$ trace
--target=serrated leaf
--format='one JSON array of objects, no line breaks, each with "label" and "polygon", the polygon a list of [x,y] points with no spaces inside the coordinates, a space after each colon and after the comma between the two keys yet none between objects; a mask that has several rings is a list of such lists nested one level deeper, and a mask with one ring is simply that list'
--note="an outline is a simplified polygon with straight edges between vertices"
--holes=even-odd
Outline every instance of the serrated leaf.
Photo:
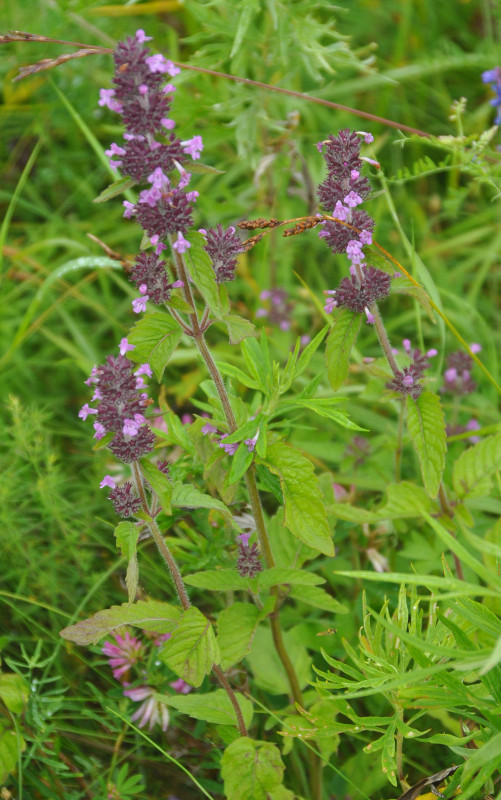
[{"label": "serrated leaf", "polygon": [[133,523],[125,521],[118,524],[114,532],[117,544],[123,556],[128,560],[128,564],[126,576],[126,585],[128,592],[128,601],[132,603],[136,595],[138,580],[138,571],[137,548],[138,530],[137,526]]},{"label": "serrated leaf", "polygon": [[328,509],[338,517],[344,520],[362,523],[374,523],[382,520],[401,519],[419,516],[423,510],[430,511],[432,507],[432,502],[424,489],[409,482],[402,482],[398,484],[390,484],[387,488],[387,496],[385,502],[376,509],[366,509],[353,506],[348,503],[336,503]]},{"label": "serrated leaf", "polygon": [[267,742],[255,741],[247,737],[240,737],[231,744],[225,751],[221,760],[225,794],[227,800],[267,800],[267,794],[281,784],[285,767],[283,763],[277,746]]},{"label": "serrated leaf", "polygon": [[314,586],[325,583],[325,579],[320,576],[305,570],[290,568],[273,567],[265,570],[258,574],[258,590],[261,591],[268,589],[272,586],[284,584],[306,586]]},{"label": "serrated leaf", "polygon": [[326,361],[328,376],[331,385],[336,392],[346,379],[348,375],[351,352],[356,342],[362,322],[362,315],[342,308],[336,318],[327,340],[326,351]]},{"label": "serrated leaf", "polygon": [[249,579],[244,577],[240,576],[236,569],[222,569],[220,570],[208,570],[203,572],[199,572],[184,576],[183,580],[187,584],[197,588],[208,589],[214,591],[220,591],[245,590],[249,588]]},{"label": "serrated leaf", "polygon": [[172,484],[168,477],[159,469],[157,465],[147,460],[142,460],[140,467],[146,479],[157,496],[163,511],[170,516],[172,512],[171,505],[173,490]]},{"label": "serrated leaf", "polygon": [[290,592],[289,596],[314,607],[320,608],[335,613],[348,613],[348,608],[342,604],[320,587],[307,585],[299,587],[293,587]]},{"label": "serrated leaf", "polygon": [[180,677],[194,687],[200,686],[205,676],[211,672],[214,663],[218,664],[220,659],[219,650],[211,623],[198,609],[192,606],[182,613],[181,619],[170,639],[165,642],[159,654],[160,658]]},{"label": "serrated leaf", "polygon": [[136,182],[133,178],[125,177],[117,180],[109,185],[94,199],[93,203],[101,203],[106,202],[134,186]]},{"label": "serrated leaf", "polygon": [[247,338],[251,336],[256,336],[256,329],[253,323],[242,317],[235,315],[225,316],[224,323],[227,327],[229,335],[229,341],[231,345],[235,345]]},{"label": "serrated leaf", "polygon": [[467,450],[458,458],[454,465],[453,472],[453,485],[458,497],[469,499],[488,495],[491,487],[491,477],[492,473],[501,469],[501,433],[488,437]]},{"label": "serrated leaf", "polygon": [[126,603],[100,611],[91,617],[66,628],[59,632],[61,636],[80,645],[87,645],[96,643],[105,636],[127,624],[145,630],[154,631],[161,634],[170,633],[175,629],[181,615],[180,610],[166,603],[151,600],[149,601],[141,601],[131,604]]},{"label": "serrated leaf", "polygon": [[145,362],[149,363],[158,381],[161,381],[166,366],[182,335],[182,330],[176,321],[169,315],[158,312],[143,316],[134,326],[128,335],[129,342],[135,346],[135,350],[130,353],[131,358],[136,362]]},{"label": "serrated leaf", "polygon": [[218,511],[222,514],[229,525],[235,526],[231,513],[225,504],[221,501],[207,494],[203,493],[193,486],[188,484],[184,485],[180,484],[174,484],[173,489],[172,498],[171,502],[173,507],[184,508],[199,508],[214,509]]},{"label": "serrated leaf", "polygon": [[196,286],[203,296],[209,308],[217,319],[223,319],[224,315],[214,269],[210,258],[208,254],[204,249],[205,240],[202,234],[191,232],[187,237],[192,246],[187,250],[185,255],[188,268],[190,275]]},{"label": "serrated leaf", "polygon": [[439,397],[433,393],[425,391],[416,400],[408,395],[406,399],[408,430],[417,453],[424,485],[427,492],[432,498],[437,495],[445,465],[446,441],[446,433],[444,416]]},{"label": "serrated leaf", "polygon": [[237,449],[232,459],[230,471],[228,478],[228,484],[231,485],[239,481],[252,464],[254,455],[243,441]]},{"label": "serrated leaf", "polygon": [[28,700],[29,690],[28,686],[22,677],[16,673],[0,673],[0,700],[12,713],[19,714],[23,711]]},{"label": "serrated leaf", "polygon": [[298,538],[309,546],[329,556],[334,556],[334,546],[320,489],[310,461],[301,451],[279,442],[268,446],[266,464],[272,473],[278,476],[284,497],[285,507],[285,526]]},{"label": "serrated leaf", "polygon": [[246,656],[250,649],[254,633],[260,618],[260,611],[254,604],[237,602],[231,605],[220,613],[217,621],[218,639],[221,655],[221,666],[224,671],[238,663]]},{"label": "serrated leaf", "polygon": [[[205,694],[171,695],[157,695],[160,701],[195,719],[204,721],[214,724],[237,725],[236,714],[225,690],[219,689]],[[253,713],[253,703],[242,694],[237,692],[235,695],[241,710],[245,725],[249,727],[252,721]]]}]

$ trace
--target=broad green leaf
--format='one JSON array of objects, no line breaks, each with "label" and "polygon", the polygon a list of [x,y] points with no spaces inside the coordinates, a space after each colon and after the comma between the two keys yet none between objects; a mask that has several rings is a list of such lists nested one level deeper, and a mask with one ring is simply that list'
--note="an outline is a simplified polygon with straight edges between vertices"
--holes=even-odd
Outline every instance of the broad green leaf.
[{"label": "broad green leaf", "polygon": [[160,652],[159,656],[176,674],[194,687],[200,686],[205,676],[211,672],[214,663],[218,664],[220,659],[219,650],[211,623],[198,609],[192,606],[182,613],[181,619],[170,639],[165,642]]},{"label": "broad green leaf", "polygon": [[166,366],[182,335],[182,330],[178,323],[170,315],[160,312],[156,312],[149,314],[145,314],[134,326],[128,335],[128,341],[136,347],[131,353],[131,357],[136,363],[145,362],[149,363],[158,381],[161,381]]},{"label": "broad green leaf", "polygon": [[[346,402],[346,398],[338,397],[332,398],[292,399],[287,403],[287,410],[293,410],[296,408],[307,408],[313,411],[320,416],[326,418],[331,419],[342,427],[353,430],[362,431],[368,430],[361,427],[356,423],[343,411],[338,410],[334,407],[341,402]],[[281,405],[281,411],[285,412]]]},{"label": "broad green leaf", "polygon": [[115,181],[109,185],[94,199],[93,203],[101,203],[106,202],[134,186],[136,182],[133,178],[125,177]]},{"label": "broad green leaf", "polygon": [[[20,753],[18,747],[18,738],[15,731],[9,728],[6,723],[0,719],[0,783],[4,783],[10,773],[14,771],[16,767]],[[25,748],[25,742],[21,737],[19,744],[22,752]]]},{"label": "broad green leaf", "polygon": [[136,595],[138,580],[138,567],[137,550],[138,528],[134,523],[125,521],[118,524],[114,532],[118,546],[122,554],[128,560],[128,565],[126,575],[126,585],[128,592],[128,597],[129,603],[133,602]]},{"label": "broad green leaf", "polygon": [[240,737],[231,744],[225,751],[221,760],[225,794],[227,800],[267,800],[268,793],[279,786],[282,782],[285,767],[280,756],[280,752],[275,744],[253,740],[247,737]]},{"label": "broad green leaf", "polygon": [[218,511],[222,514],[229,525],[236,527],[231,513],[225,504],[221,501],[207,494],[203,493],[193,486],[188,484],[184,485],[180,484],[173,485],[172,502],[172,506],[180,508],[199,508],[214,509]]},{"label": "broad green leaf", "polygon": [[[227,694],[224,689],[219,689],[205,694],[196,693],[185,695],[158,695],[158,699],[162,702],[193,718],[215,724],[237,725],[237,720],[235,712]],[[251,725],[253,714],[253,703],[241,693],[235,693],[246,727]]]},{"label": "broad green leaf", "polygon": [[293,587],[288,595],[303,603],[335,613],[341,614],[348,613],[348,608],[342,604],[320,587],[314,586],[303,586],[299,587]]},{"label": "broad green leaf", "polygon": [[305,570],[290,568],[273,567],[265,570],[258,574],[258,587],[259,591],[269,589],[271,586],[283,584],[306,586],[314,586],[325,583],[325,579],[320,576]]},{"label": "broad green leaf", "polygon": [[157,465],[145,459],[141,463],[140,467],[146,479],[157,496],[163,511],[169,516],[172,512],[171,505],[173,490],[172,484],[168,477],[159,469]]},{"label": "broad green leaf", "polygon": [[249,590],[249,579],[244,577],[240,576],[236,569],[222,569],[220,570],[210,570],[191,574],[183,577],[185,583],[194,587],[216,591]]},{"label": "broad green leaf", "polygon": [[433,393],[425,391],[417,399],[407,396],[406,401],[408,430],[418,456],[423,481],[425,489],[432,498],[437,495],[445,465],[446,441],[446,434],[444,416],[439,397]]},{"label": "broad green leaf", "polygon": [[380,506],[372,510],[353,506],[347,503],[337,503],[329,508],[338,518],[359,523],[374,523],[382,520],[401,519],[419,516],[423,510],[429,512],[432,508],[432,502],[424,489],[409,482],[402,482],[398,484],[388,485],[386,501]]},{"label": "broad green leaf", "polygon": [[0,673],[0,701],[4,703],[8,710],[17,714],[22,713],[28,700],[29,689],[23,678],[18,673]]},{"label": "broad green leaf", "polygon": [[329,556],[334,556],[334,548],[331,534],[317,479],[314,473],[312,464],[301,451],[279,442],[268,446],[266,464],[272,473],[276,474],[280,481],[285,503],[285,525],[291,532],[307,545]]},{"label": "broad green leaf", "polygon": [[242,442],[232,458],[231,469],[228,478],[228,484],[231,485],[239,481],[252,464],[254,456],[245,443]]},{"label": "broad green leaf", "polygon": [[205,238],[200,234],[196,232],[191,232],[187,237],[192,246],[187,250],[185,255],[188,268],[190,275],[196,286],[203,296],[210,310],[217,319],[222,319],[224,315],[214,269],[210,258],[204,248]]},{"label": "broad green leaf", "polygon": [[501,469],[501,433],[488,437],[467,450],[458,458],[454,465],[453,472],[453,483],[455,491],[460,498],[470,499],[476,497],[488,496],[491,488],[491,474]]},{"label": "broad green leaf", "polygon": [[233,665],[239,663],[250,650],[254,633],[260,618],[260,611],[254,604],[237,602],[224,609],[219,615],[217,623],[218,633],[218,642],[221,654],[221,666],[224,671]]},{"label": "broad green leaf", "polygon": [[336,392],[346,379],[348,375],[351,352],[356,342],[360,329],[363,315],[342,308],[337,315],[333,326],[330,331],[327,341],[326,350],[326,361],[328,376],[331,385]]},{"label": "broad green leaf", "polygon": [[61,636],[80,645],[87,645],[96,643],[105,636],[115,631],[125,625],[131,625],[144,630],[154,631],[160,634],[170,633],[175,629],[181,615],[178,609],[166,603],[149,600],[130,604],[126,603],[100,611],[91,617],[66,628],[60,632]]},{"label": "broad green leaf", "polygon": [[[275,648],[270,629],[263,624],[256,628],[250,651],[245,659],[253,673],[255,682],[258,687],[274,695],[290,693],[290,685],[284,668]],[[283,640],[288,654],[296,672],[300,687],[304,688],[312,678],[311,667],[311,659],[305,647],[299,643],[291,632],[287,631],[283,633]]]},{"label": "broad green leaf", "polygon": [[256,335],[256,329],[253,323],[242,317],[235,315],[230,315],[225,317],[224,322],[227,327],[229,335],[229,341],[231,345],[236,345],[248,337]]}]

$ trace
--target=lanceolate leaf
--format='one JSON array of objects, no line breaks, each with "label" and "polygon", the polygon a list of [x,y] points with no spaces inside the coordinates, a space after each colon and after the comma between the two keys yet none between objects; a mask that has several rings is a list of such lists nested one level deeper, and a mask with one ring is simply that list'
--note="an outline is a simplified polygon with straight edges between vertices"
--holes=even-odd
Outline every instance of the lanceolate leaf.
[{"label": "lanceolate leaf", "polygon": [[126,583],[129,602],[133,602],[136,595],[138,579],[138,571],[137,548],[138,530],[137,526],[133,523],[125,521],[120,523],[115,529],[115,534],[117,545],[120,549],[122,554],[128,561],[128,566],[126,576]]},{"label": "lanceolate leaf", "polygon": [[224,752],[221,763],[225,794],[228,800],[266,800],[268,793],[281,784],[285,767],[280,756],[280,752],[275,744],[259,741],[255,741],[247,737],[240,737],[229,746]]},{"label": "lanceolate leaf", "polygon": [[[202,720],[215,724],[237,725],[236,713],[224,689],[218,689],[214,691],[204,694],[197,693],[185,695],[157,695],[160,701],[195,719]],[[246,727],[251,725],[253,714],[253,705],[242,693],[235,693]]]},{"label": "lanceolate leaf", "polygon": [[446,434],[444,416],[439,397],[431,392],[424,392],[415,400],[408,395],[407,400],[407,420],[409,433],[418,456],[424,486],[430,497],[435,497],[438,492],[445,464],[446,442]]},{"label": "lanceolate leaf", "polygon": [[133,179],[128,177],[124,177],[110,184],[94,199],[93,203],[101,203],[106,202],[111,199],[124,192],[135,185],[136,181]]},{"label": "lanceolate leaf", "polygon": [[259,591],[265,590],[275,585],[286,584],[302,586],[314,586],[325,583],[325,579],[315,573],[299,569],[274,567],[263,571],[258,574],[258,585]]},{"label": "lanceolate leaf", "polygon": [[260,617],[259,609],[254,604],[237,602],[222,611],[219,616],[217,624],[218,632],[218,642],[221,654],[221,666],[224,671],[241,661],[244,656],[249,652],[251,646],[254,633]]},{"label": "lanceolate leaf", "polygon": [[302,452],[282,443],[276,443],[268,446],[266,464],[272,473],[276,474],[280,481],[285,503],[285,526],[298,538],[311,547],[327,555],[334,556],[334,549],[331,533],[317,480],[311,463]]},{"label": "lanceolate leaf", "polygon": [[194,573],[190,575],[184,576],[183,580],[187,584],[198,588],[207,589],[214,591],[219,591],[244,590],[249,589],[249,579],[244,577],[240,576],[236,569],[223,569],[219,570],[210,570],[203,572]]},{"label": "lanceolate leaf", "polygon": [[192,606],[183,612],[180,622],[170,639],[165,642],[160,653],[160,657],[175,673],[193,686],[197,687],[201,685],[205,675],[209,674],[214,663],[218,664],[220,659],[219,649],[211,623],[198,609]]},{"label": "lanceolate leaf", "polygon": [[328,335],[326,350],[326,362],[329,380],[335,391],[342,385],[348,375],[351,352],[356,342],[361,325],[363,315],[342,308],[337,316],[333,327]]},{"label": "lanceolate leaf", "polygon": [[139,601],[132,604],[124,604],[100,611],[90,618],[82,621],[66,628],[60,632],[61,636],[80,645],[87,645],[96,643],[105,636],[125,625],[132,625],[141,629],[155,631],[162,634],[171,632],[175,629],[181,614],[178,609],[166,603],[154,601]]},{"label": "lanceolate leaf", "polygon": [[195,487],[187,484],[185,485],[177,484],[173,486],[172,503],[172,507],[187,508],[201,508],[214,509],[221,512],[229,524],[235,527],[231,513],[225,504],[221,501],[207,494],[204,494]]},{"label": "lanceolate leaf", "polygon": [[209,308],[217,319],[222,319],[224,314],[215,274],[210,257],[204,249],[205,239],[200,233],[191,232],[188,238],[192,246],[186,251],[186,258],[189,271],[192,278],[195,284],[203,296]]},{"label": "lanceolate leaf", "polygon": [[333,613],[348,613],[348,608],[342,604],[320,587],[314,586],[303,586],[299,587],[293,587],[290,592],[290,596],[309,605],[329,611]]},{"label": "lanceolate leaf", "polygon": [[158,312],[144,315],[134,326],[128,337],[130,343],[135,345],[135,349],[130,353],[135,362],[145,362],[149,363],[158,381],[161,381],[165,368],[181,337],[182,331],[179,325],[170,315]]},{"label": "lanceolate leaf", "polygon": [[453,472],[453,485],[458,496],[467,499],[486,496],[489,492],[491,487],[491,475],[501,468],[501,433],[487,438],[465,451],[456,461]]},{"label": "lanceolate leaf", "polygon": [[157,496],[163,510],[167,515],[171,515],[171,503],[173,490],[172,485],[168,477],[156,465],[144,459],[141,463],[141,469],[151,487]]}]

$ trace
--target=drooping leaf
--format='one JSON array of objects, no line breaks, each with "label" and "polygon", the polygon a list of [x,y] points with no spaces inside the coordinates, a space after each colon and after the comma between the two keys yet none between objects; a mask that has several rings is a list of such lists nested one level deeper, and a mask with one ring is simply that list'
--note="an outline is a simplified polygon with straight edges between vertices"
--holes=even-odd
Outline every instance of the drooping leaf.
[{"label": "drooping leaf", "polygon": [[172,484],[168,477],[159,469],[157,465],[144,459],[141,463],[141,469],[152,489],[157,496],[163,511],[169,516],[172,512],[171,505],[173,490]]},{"label": "drooping leaf", "polygon": [[172,316],[159,312],[155,312],[144,315],[134,326],[128,336],[128,341],[136,347],[131,353],[131,358],[136,362],[145,362],[149,363],[158,381],[161,381],[166,366],[182,335],[182,329]]},{"label": "drooping leaf", "polygon": [[211,623],[198,609],[192,606],[182,613],[181,619],[170,639],[165,642],[159,656],[177,675],[194,687],[200,686],[205,676],[211,672],[214,663],[218,664],[220,659],[219,649]]},{"label": "drooping leaf", "polygon": [[66,628],[59,632],[61,636],[80,645],[87,645],[96,643],[105,636],[125,625],[132,625],[141,629],[153,631],[160,633],[171,633],[175,628],[179,620],[181,613],[178,609],[166,603],[149,600],[130,604],[126,603],[100,611],[91,617]]},{"label": "drooping leaf", "polygon": [[261,389],[260,383],[255,380],[250,376],[234,365],[223,362],[216,362],[219,369],[223,374],[235,379],[245,386],[252,389],[259,390]]},{"label": "drooping leaf", "polygon": [[458,497],[468,499],[485,496],[489,494],[491,487],[491,475],[501,469],[501,433],[488,437],[466,450],[455,462],[453,470],[453,484]]},{"label": "drooping leaf", "polygon": [[272,473],[276,474],[280,481],[285,503],[285,525],[291,532],[307,545],[327,555],[334,556],[334,549],[332,538],[320,489],[311,463],[302,452],[285,444],[279,442],[268,446],[266,464]]},{"label": "drooping leaf", "polygon": [[417,453],[424,485],[430,497],[435,497],[438,492],[445,464],[446,442],[446,433],[444,416],[439,397],[431,392],[425,391],[417,399],[407,396],[406,401],[408,430]]},{"label": "drooping leaf", "polygon": [[221,654],[221,666],[224,671],[241,661],[244,656],[249,652],[251,646],[254,633],[260,617],[259,609],[253,603],[245,603],[237,602],[224,609],[219,615],[217,624],[218,634],[218,642]]},{"label": "drooping leaf", "polygon": [[249,588],[249,579],[244,577],[240,576],[236,569],[222,569],[220,570],[210,570],[191,574],[183,577],[184,582],[197,588],[208,589],[212,591],[221,591],[244,590]]},{"label": "drooping leaf", "polygon": [[362,322],[362,314],[352,312],[347,309],[341,309],[336,318],[327,340],[326,351],[326,361],[328,376],[331,385],[336,392],[348,377],[351,352],[356,342]]},{"label": "drooping leaf", "polygon": [[[215,724],[237,725],[236,713],[224,689],[218,689],[205,694],[196,693],[185,695],[159,695],[158,699],[162,702],[193,718]],[[253,715],[253,703],[241,693],[235,693],[246,727],[250,726]]]},{"label": "drooping leaf", "polygon": [[225,504],[221,501],[207,494],[203,493],[195,487],[190,485],[174,484],[173,489],[172,498],[171,502],[173,507],[184,508],[199,508],[214,509],[220,511],[229,525],[235,526],[231,513]]},{"label": "drooping leaf", "polygon": [[136,595],[138,580],[138,567],[137,550],[138,528],[133,522],[123,521],[117,525],[114,532],[117,544],[123,556],[127,559],[128,563],[126,578],[126,584],[128,592],[128,599],[130,603],[134,601]]},{"label": "drooping leaf", "polygon": [[332,420],[342,427],[347,429],[361,431],[366,431],[367,429],[361,427],[356,423],[342,410],[338,410],[335,406],[342,402],[346,402],[346,398],[340,397],[334,397],[332,398],[319,398],[303,399],[291,398],[287,403],[287,409],[281,408],[283,412],[286,410],[293,410],[297,408],[306,408],[313,411],[320,416]]},{"label": "drooping leaf", "polygon": [[275,744],[253,740],[248,737],[240,737],[231,744],[225,751],[221,760],[226,800],[266,800],[267,794],[281,784],[285,767],[280,756],[280,752]]}]

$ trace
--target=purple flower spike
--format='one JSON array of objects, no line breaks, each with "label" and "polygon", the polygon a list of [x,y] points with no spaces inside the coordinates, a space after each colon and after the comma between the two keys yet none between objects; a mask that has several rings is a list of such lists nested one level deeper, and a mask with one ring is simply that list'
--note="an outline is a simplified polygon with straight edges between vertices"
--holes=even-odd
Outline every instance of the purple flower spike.
[{"label": "purple flower spike", "polygon": [[[343,278],[338,288],[335,292],[335,301],[328,299],[326,306],[332,309],[335,305],[346,308],[357,313],[366,313],[368,322],[374,322],[373,316],[368,309],[372,304],[388,295],[390,291],[391,277],[386,273],[371,267],[361,267],[363,277],[361,281],[356,274]],[[332,294],[333,290],[329,290],[328,294]]]},{"label": "purple flower spike", "polygon": [[234,280],[235,276],[235,270],[238,254],[243,252],[242,243],[232,226],[225,231],[219,223],[216,228],[207,230],[206,235],[206,243],[204,247],[211,259],[217,282],[221,283]]},{"label": "purple flower spike", "polygon": [[240,543],[238,547],[237,569],[241,577],[253,577],[263,569],[261,561],[261,557],[257,545],[253,544],[250,548]]}]

